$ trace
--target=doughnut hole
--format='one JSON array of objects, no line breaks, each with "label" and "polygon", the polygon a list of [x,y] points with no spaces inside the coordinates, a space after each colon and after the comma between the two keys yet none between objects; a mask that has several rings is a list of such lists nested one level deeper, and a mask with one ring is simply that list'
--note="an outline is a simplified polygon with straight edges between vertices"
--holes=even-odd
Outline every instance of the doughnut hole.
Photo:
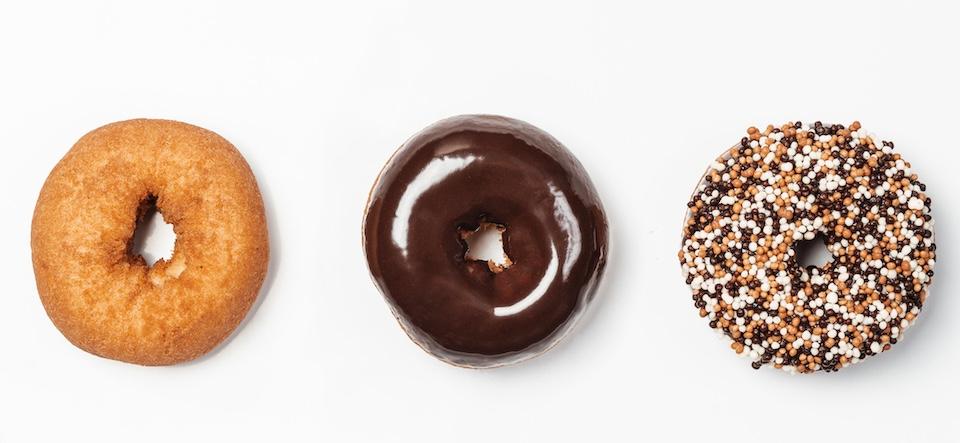
[{"label": "doughnut hole", "polygon": [[812,240],[801,240],[796,243],[794,247],[797,264],[802,268],[806,268],[813,267],[822,268],[832,261],[832,255],[828,248],[825,237],[822,233],[818,233]]},{"label": "doughnut hole", "polygon": [[157,198],[153,195],[149,195],[141,201],[137,212],[136,227],[129,246],[129,254],[132,259],[142,258],[148,267],[153,267],[159,260],[170,261],[175,247],[176,235],[172,224],[167,223],[162,214],[157,207]]},{"label": "doughnut hole", "polygon": [[466,244],[464,255],[464,261],[477,261],[486,262],[491,272],[500,273],[512,266],[513,262],[504,250],[504,238],[507,228],[501,224],[489,222],[484,220],[479,223],[476,228],[458,227],[461,238]]}]

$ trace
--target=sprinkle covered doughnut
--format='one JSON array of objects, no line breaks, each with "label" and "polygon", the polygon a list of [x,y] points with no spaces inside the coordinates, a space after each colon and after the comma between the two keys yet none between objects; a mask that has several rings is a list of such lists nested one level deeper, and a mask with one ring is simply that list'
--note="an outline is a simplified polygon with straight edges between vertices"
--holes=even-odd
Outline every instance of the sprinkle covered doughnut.
[{"label": "sprinkle covered doughnut", "polygon": [[[731,348],[751,359],[754,369],[768,364],[791,372],[834,371],[890,349],[918,316],[926,299],[936,257],[929,197],[908,164],[894,149],[894,144],[868,136],[857,121],[848,126],[797,123],[764,129],[749,128],[745,137],[710,167],[689,202],[679,260],[701,316],[732,340]],[[822,237],[832,257],[823,266],[800,266],[795,250],[799,243]]]},{"label": "sprinkle covered doughnut", "polygon": [[[226,140],[207,130],[180,122],[142,119],[109,124],[83,136],[50,173],[41,191],[33,217],[31,245],[38,292],[49,317],[66,338],[81,349],[106,358],[145,365],[167,365],[198,358],[224,340],[242,320],[256,298],[268,266],[268,239],[263,202],[254,176],[241,154]],[[130,249],[138,220],[153,206],[171,223],[177,236],[173,255],[150,266]]]},{"label": "sprinkle covered doughnut", "polygon": [[[463,115],[442,120],[417,133],[396,152],[383,169],[370,194],[363,225],[363,238],[368,265],[376,284],[409,337],[433,356],[455,365],[475,368],[500,366],[526,360],[551,348],[574,326],[592,300],[605,264],[607,247],[607,224],[601,202],[585,170],[567,149],[547,133],[527,123],[505,117],[485,115]],[[469,239],[487,225],[499,231],[506,258],[502,264],[470,257]]]}]

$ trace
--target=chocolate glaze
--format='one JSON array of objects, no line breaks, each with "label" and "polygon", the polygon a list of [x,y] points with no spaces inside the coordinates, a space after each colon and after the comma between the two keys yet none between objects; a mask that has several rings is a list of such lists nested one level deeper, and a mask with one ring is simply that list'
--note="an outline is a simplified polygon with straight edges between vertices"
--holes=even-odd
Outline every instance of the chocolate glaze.
[{"label": "chocolate glaze", "polygon": [[[372,277],[408,335],[425,350],[448,363],[470,367],[491,367],[518,362],[546,351],[565,335],[592,299],[606,262],[607,226],[601,202],[583,167],[559,142],[540,129],[521,121],[497,116],[467,115],[443,119],[413,136],[391,157],[372,189],[365,216],[363,234],[366,256]],[[466,246],[459,231],[477,228],[483,221],[504,225],[504,250],[514,264],[496,274],[484,262],[464,260]]]}]

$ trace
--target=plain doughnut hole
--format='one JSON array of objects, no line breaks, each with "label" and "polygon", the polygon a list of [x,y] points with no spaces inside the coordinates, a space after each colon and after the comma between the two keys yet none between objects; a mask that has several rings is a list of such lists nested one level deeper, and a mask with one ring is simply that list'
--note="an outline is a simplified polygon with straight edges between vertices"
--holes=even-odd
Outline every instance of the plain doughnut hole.
[{"label": "plain doughnut hole", "polygon": [[467,246],[464,256],[465,260],[486,262],[492,272],[499,273],[509,268],[513,263],[504,250],[503,245],[503,237],[507,228],[500,224],[488,222],[481,222],[475,230],[460,229],[461,238],[466,242]]},{"label": "plain doughnut hole", "polygon": [[148,266],[152,266],[160,259],[169,260],[172,256],[175,245],[176,237],[173,226],[165,221],[161,213],[157,210],[155,197],[149,195],[142,204],[143,215],[136,227],[131,248],[131,254],[134,258],[138,255],[143,257]]},{"label": "plain doughnut hole", "polygon": [[812,240],[800,240],[795,247],[795,251],[797,262],[801,267],[822,267],[832,260],[832,256],[827,247],[825,237],[818,233]]}]

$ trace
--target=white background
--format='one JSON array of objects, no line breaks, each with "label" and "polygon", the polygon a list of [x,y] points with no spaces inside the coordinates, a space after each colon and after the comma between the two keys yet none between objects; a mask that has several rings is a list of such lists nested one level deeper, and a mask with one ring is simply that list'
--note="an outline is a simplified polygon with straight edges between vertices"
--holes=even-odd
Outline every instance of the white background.
[{"label": "white background", "polygon": [[[439,441],[758,440],[956,441],[960,323],[957,278],[958,87],[957,10],[945,5],[819,2],[594,3],[446,2],[212,3],[186,2],[2,2],[0,6],[0,247],[0,441]],[[704,168],[720,151],[738,141],[747,126],[796,120],[861,121],[868,130],[894,142],[928,186],[934,203],[938,252],[936,284],[917,324],[891,352],[835,374],[793,376],[767,369],[755,372],[698,318],[676,260],[683,206]],[[552,133],[580,158],[604,199],[612,231],[612,254],[599,302],[575,333],[554,351],[520,366],[484,371],[457,369],[429,357],[405,337],[369,279],[359,237],[366,194],[384,161],[403,140],[437,119],[461,113],[499,113],[528,121]],[[233,142],[248,159],[259,181],[269,214],[273,262],[259,302],[232,339],[202,360],[174,367],[147,368],[97,358],[70,345],[47,319],[36,292],[30,260],[29,231],[35,199],[50,169],[82,134],[108,122],[137,117],[175,118],[214,130]]]}]

